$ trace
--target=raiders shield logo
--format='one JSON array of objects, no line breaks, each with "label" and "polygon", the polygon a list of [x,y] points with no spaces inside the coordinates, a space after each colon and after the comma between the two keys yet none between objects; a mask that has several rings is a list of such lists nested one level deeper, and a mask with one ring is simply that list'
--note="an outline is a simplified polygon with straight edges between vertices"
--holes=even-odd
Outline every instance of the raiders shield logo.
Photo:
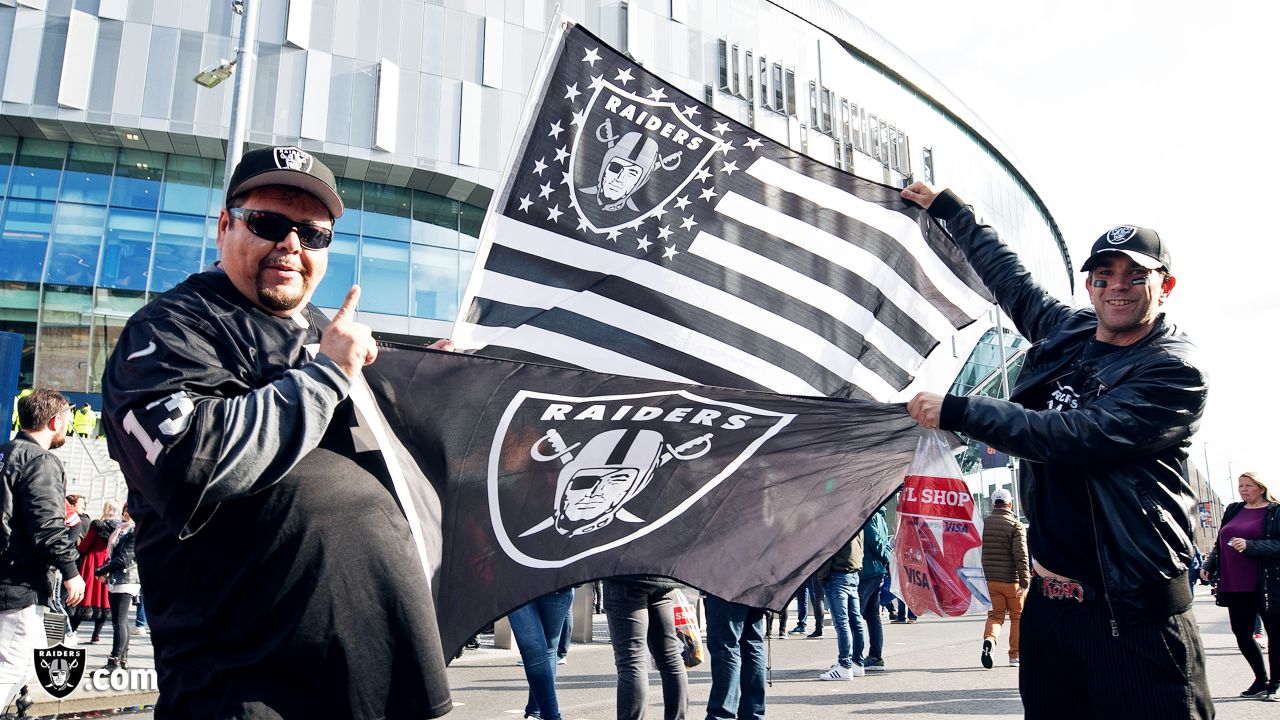
[{"label": "raiders shield logo", "polygon": [[50,648],[37,648],[34,652],[37,678],[45,690],[53,697],[59,699],[66,697],[78,687],[85,670],[86,651],[82,648],[69,648],[60,643]]},{"label": "raiders shield logo", "polygon": [[580,122],[571,157],[571,189],[575,204],[584,222],[595,232],[606,232],[636,225],[675,197],[706,162],[718,146],[717,138],[691,122],[673,103],[657,101],[635,95],[604,80],[599,80]]},{"label": "raiders shield logo", "polygon": [[281,169],[289,169],[309,173],[312,167],[313,159],[311,155],[300,148],[293,146],[275,147],[274,157],[277,167]]},{"label": "raiders shield logo", "polygon": [[1108,232],[1106,238],[1108,243],[1115,245],[1123,244],[1136,234],[1137,229],[1131,226],[1118,226]]},{"label": "raiders shield logo", "polygon": [[521,391],[509,404],[498,426],[489,456],[488,485],[491,518],[499,544],[514,561],[532,568],[562,567],[582,558],[625,544],[670,523],[731,475],[794,416],[738,404],[707,399],[685,390],[631,395],[576,397]]}]

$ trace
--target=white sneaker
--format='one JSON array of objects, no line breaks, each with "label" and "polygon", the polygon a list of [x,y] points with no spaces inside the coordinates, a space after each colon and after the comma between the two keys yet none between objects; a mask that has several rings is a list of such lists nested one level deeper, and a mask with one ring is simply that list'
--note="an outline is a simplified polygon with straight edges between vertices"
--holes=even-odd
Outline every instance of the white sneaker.
[{"label": "white sneaker", "polygon": [[838,663],[831,666],[831,670],[828,670],[821,675],[817,675],[819,680],[850,680],[855,678],[852,674],[852,667],[842,667]]},{"label": "white sneaker", "polygon": [[861,677],[865,676],[865,667],[856,663],[850,668],[841,668],[854,677]]}]

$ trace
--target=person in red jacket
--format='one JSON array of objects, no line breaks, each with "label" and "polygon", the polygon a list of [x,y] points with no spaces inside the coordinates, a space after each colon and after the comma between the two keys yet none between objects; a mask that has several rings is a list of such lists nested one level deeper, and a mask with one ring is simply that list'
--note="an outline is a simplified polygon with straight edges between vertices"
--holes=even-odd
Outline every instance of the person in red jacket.
[{"label": "person in red jacket", "polygon": [[78,548],[80,554],[79,571],[86,584],[86,590],[83,603],[72,611],[71,627],[73,631],[77,631],[81,623],[87,620],[94,623],[90,643],[98,643],[103,625],[110,612],[109,594],[106,582],[93,574],[106,562],[108,555],[108,540],[120,522],[120,503],[114,499],[104,502],[101,518],[90,521],[88,531],[79,543]]}]

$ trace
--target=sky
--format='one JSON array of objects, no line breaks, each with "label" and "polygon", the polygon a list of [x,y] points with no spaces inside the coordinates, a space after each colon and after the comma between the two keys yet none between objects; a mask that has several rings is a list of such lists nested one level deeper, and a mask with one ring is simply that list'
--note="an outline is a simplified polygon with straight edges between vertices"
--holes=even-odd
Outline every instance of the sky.
[{"label": "sky", "polygon": [[[1270,131],[1280,126],[1280,103],[1275,84],[1280,58],[1274,30],[1280,27],[1280,4],[1258,0],[1218,2],[1110,0],[1004,0],[884,2],[880,0],[836,0],[932,73],[995,131],[1058,221],[1077,268],[1098,236],[1115,225],[1134,224],[1156,229],[1171,250],[1177,283],[1164,309],[1191,336],[1210,375],[1210,399],[1190,456],[1198,467],[1206,468],[1214,489],[1230,501],[1239,472],[1254,469],[1280,489],[1280,424],[1275,421],[1280,392],[1280,275],[1280,233],[1272,214],[1278,207],[1274,178],[1280,166],[1280,140]],[[939,161],[938,182],[945,186],[945,166]],[[1081,286],[1076,304],[1088,303]]]}]

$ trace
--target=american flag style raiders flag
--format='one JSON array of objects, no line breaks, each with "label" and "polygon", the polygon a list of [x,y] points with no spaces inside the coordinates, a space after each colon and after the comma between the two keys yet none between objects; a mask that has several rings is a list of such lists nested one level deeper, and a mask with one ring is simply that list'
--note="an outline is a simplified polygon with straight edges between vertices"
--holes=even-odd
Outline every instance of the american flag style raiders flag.
[{"label": "american flag style raiders flag", "polygon": [[482,232],[477,260],[452,336],[459,349],[499,357],[659,380],[815,396],[833,396],[888,401],[908,384],[936,345],[989,309],[990,298],[945,232],[920,209],[902,202],[897,189],[870,182],[807,158],[708,107],[640,67],[576,25],[566,23],[532,96],[522,137]]}]

